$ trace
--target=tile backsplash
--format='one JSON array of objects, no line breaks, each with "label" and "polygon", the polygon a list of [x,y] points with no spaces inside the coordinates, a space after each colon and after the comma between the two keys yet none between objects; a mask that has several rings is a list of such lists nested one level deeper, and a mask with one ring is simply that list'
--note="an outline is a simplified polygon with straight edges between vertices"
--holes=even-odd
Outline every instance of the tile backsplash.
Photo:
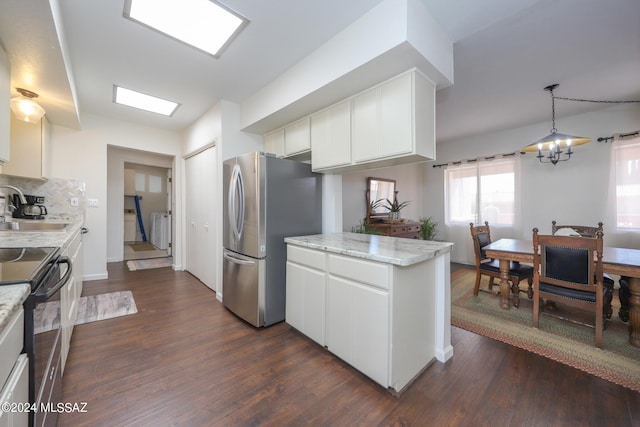
[{"label": "tile backsplash", "polygon": [[[86,186],[85,181],[79,180],[59,178],[51,178],[46,181],[41,181],[17,178],[13,177],[6,177],[3,182],[14,186],[18,188],[25,194],[40,196],[44,196],[46,200],[44,204],[48,212],[47,218],[69,218],[86,220],[86,209],[87,205],[86,194]],[[71,206],[71,198],[78,198],[78,206]],[[10,194],[10,190],[0,189],[4,195]]]}]

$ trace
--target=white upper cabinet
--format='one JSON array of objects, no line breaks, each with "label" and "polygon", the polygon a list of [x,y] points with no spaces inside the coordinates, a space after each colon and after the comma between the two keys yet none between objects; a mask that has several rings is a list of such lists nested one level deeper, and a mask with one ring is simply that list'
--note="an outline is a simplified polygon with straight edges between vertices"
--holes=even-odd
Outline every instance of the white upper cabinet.
[{"label": "white upper cabinet", "polygon": [[284,130],[284,134],[285,156],[290,156],[311,150],[310,135],[310,117],[306,117],[285,127]]},{"label": "white upper cabinet", "polygon": [[136,196],[135,181],[135,169],[130,169],[124,168],[124,196]]},{"label": "white upper cabinet", "polygon": [[[329,138],[314,138],[314,116],[312,116],[312,164],[314,171],[333,173],[349,172],[371,168],[421,162],[435,159],[435,85],[420,73],[414,70],[405,73],[359,94],[344,102],[351,102],[350,117],[350,136],[348,148],[336,144]],[[347,150],[352,158],[346,160]]]},{"label": "white upper cabinet", "polygon": [[11,94],[10,85],[10,65],[5,52],[0,45],[0,165],[9,161],[10,157],[10,98]]},{"label": "white upper cabinet", "polygon": [[382,161],[388,165],[406,163],[410,161],[430,160],[435,158],[435,86],[419,73],[414,71],[402,75],[360,94],[354,98],[352,129],[352,151],[354,164]]},{"label": "white upper cabinet", "polygon": [[50,156],[50,126],[46,116],[42,117],[39,123],[29,123],[18,120],[12,113],[10,121],[11,125],[10,132],[11,161],[2,166],[2,174],[26,178],[45,180],[49,178]]},{"label": "white upper cabinet", "polygon": [[310,158],[313,170],[317,172],[340,173],[380,167],[422,162],[435,159],[435,84],[418,71],[413,69],[291,124],[265,135],[265,151],[273,153],[280,157],[292,157],[303,159],[302,154],[311,152]]},{"label": "white upper cabinet", "polygon": [[276,155],[276,157],[283,157],[285,152],[284,149],[284,128],[281,128],[264,136],[264,152],[269,153]]},{"label": "white upper cabinet", "polygon": [[302,119],[286,126],[264,135],[264,152],[274,154],[278,157],[291,157],[295,156],[296,158],[309,153],[311,148],[310,135],[310,117],[306,117]]},{"label": "white upper cabinet", "polygon": [[346,100],[311,116],[311,160],[314,171],[351,164],[351,100]]}]

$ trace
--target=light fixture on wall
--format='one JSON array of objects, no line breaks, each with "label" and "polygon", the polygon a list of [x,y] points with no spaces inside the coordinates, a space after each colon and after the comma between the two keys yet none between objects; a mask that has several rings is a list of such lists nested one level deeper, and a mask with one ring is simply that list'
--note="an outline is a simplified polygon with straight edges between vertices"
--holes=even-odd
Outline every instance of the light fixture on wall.
[{"label": "light fixture on wall", "polygon": [[20,96],[15,97],[10,100],[10,107],[18,119],[26,122],[33,123],[39,122],[46,112],[39,104],[33,100],[38,97],[38,94],[22,88],[15,88],[20,94]]},{"label": "light fixture on wall", "polygon": [[[538,152],[537,157],[541,163],[550,163],[554,165],[562,161],[568,161],[573,153],[572,147],[581,145],[591,142],[590,138],[581,137],[558,133],[555,124],[555,98],[553,92],[559,85],[553,84],[544,88],[544,90],[549,91],[551,95],[552,107],[552,128],[550,134],[527,146],[520,151],[526,152]],[[563,152],[565,156],[562,157]]]}]

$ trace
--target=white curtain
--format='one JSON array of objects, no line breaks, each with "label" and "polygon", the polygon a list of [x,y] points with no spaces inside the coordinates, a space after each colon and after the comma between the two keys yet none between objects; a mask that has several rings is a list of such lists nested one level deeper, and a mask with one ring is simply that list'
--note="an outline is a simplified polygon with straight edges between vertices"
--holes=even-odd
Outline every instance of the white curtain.
[{"label": "white curtain", "polygon": [[605,245],[634,248],[640,248],[640,136],[636,133],[628,136],[615,135],[611,147],[609,187],[608,192],[605,219]]},{"label": "white curtain", "polygon": [[512,238],[519,235],[521,227],[520,202],[520,158],[516,156],[506,158],[484,159],[447,166],[445,172],[445,233],[444,240],[455,243],[450,257],[452,261],[469,264],[474,264],[474,254],[469,223],[477,225],[489,221],[493,241],[502,238]]}]

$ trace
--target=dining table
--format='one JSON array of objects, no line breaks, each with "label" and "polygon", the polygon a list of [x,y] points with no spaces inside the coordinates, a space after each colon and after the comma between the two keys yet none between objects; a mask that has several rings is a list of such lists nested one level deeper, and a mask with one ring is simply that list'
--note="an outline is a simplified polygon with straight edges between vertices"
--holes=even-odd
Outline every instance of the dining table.
[{"label": "dining table", "polygon": [[[636,347],[640,347],[640,249],[633,249],[604,246],[602,260],[604,272],[617,275],[629,277],[630,292],[629,313],[630,344]],[[519,292],[517,287],[509,287],[509,268],[511,260],[526,263],[533,263],[534,253],[532,240],[503,238],[482,247],[487,257],[499,260],[500,272],[500,306],[504,309],[510,309],[510,296],[515,307],[519,306]]]}]

